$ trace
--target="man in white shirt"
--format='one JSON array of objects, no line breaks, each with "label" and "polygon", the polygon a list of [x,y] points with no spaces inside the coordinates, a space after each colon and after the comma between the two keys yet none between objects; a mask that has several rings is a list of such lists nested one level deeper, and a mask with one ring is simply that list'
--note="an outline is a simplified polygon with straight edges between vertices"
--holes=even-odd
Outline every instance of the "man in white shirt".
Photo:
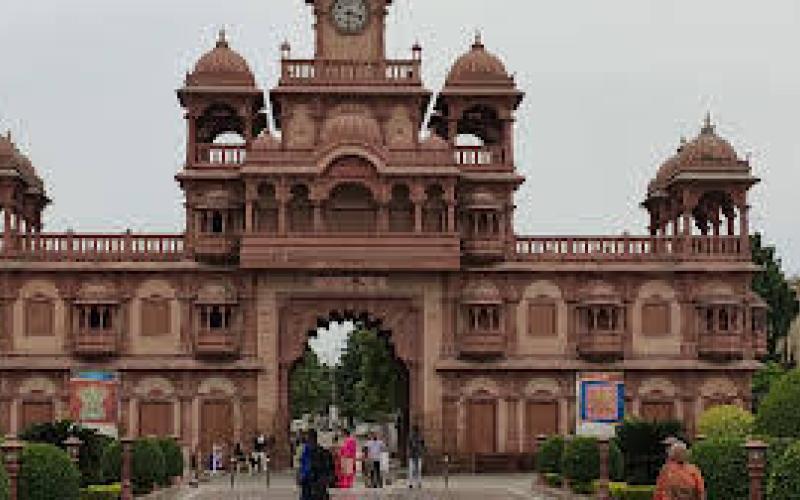
[{"label": "man in white shirt", "polygon": [[370,479],[371,487],[382,488],[383,484],[381,469],[381,455],[385,449],[385,445],[381,439],[374,433],[372,433],[365,446],[367,450],[367,459],[370,463]]}]

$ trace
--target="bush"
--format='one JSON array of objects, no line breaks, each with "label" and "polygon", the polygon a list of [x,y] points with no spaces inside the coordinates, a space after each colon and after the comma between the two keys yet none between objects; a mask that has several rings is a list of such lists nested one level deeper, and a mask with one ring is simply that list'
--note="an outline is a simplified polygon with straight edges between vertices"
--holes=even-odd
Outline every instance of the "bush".
[{"label": "bush", "polygon": [[650,500],[653,498],[655,491],[655,486],[651,485],[629,485],[625,483],[609,483],[609,490],[611,498],[615,500]]},{"label": "bush", "polygon": [[599,477],[600,467],[600,456],[596,439],[589,437],[584,437],[576,436],[565,444],[562,461],[562,467],[563,475],[570,480],[570,485],[582,485],[591,484],[591,482]]},{"label": "bush", "polygon": [[30,426],[19,437],[26,442],[47,443],[65,449],[64,441],[71,436],[75,436],[82,441],[79,454],[79,467],[81,474],[82,485],[95,484],[103,482],[102,471],[102,459],[105,448],[111,438],[100,434],[95,430],[86,428],[67,420],[43,423]]},{"label": "bush", "polygon": [[752,433],[754,424],[754,416],[749,412],[735,405],[719,405],[710,408],[702,413],[698,421],[698,428],[699,432],[707,437],[725,437],[725,436],[745,438]]},{"label": "bush", "polygon": [[800,442],[796,442],[788,448],[780,459],[776,461],[768,478],[767,489],[767,495],[770,500],[795,500],[800,498],[800,462]]},{"label": "bush", "polygon": [[19,500],[78,500],[80,491],[80,473],[70,459],[66,452],[50,444],[38,443],[32,443],[25,446],[22,453],[22,465],[19,478]]},{"label": "bush", "polygon": [[165,464],[164,455],[156,439],[150,438],[137,439],[133,445],[132,460],[132,480],[134,493],[139,494],[149,493],[153,489],[154,485],[163,484],[165,476]]},{"label": "bush", "polygon": [[798,408],[800,404],[800,368],[791,371],[773,383],[769,392],[760,403],[755,422],[757,432],[777,437],[785,437],[800,438],[800,412]]},{"label": "bush", "polygon": [[91,485],[81,490],[80,496],[80,500],[116,500],[120,498],[121,494],[121,486],[118,482],[114,484],[106,485]]},{"label": "bush", "polygon": [[557,473],[544,473],[543,475],[545,482],[548,486],[557,488],[561,487],[563,483],[563,479],[561,475]]},{"label": "bush", "polygon": [[184,469],[184,461],[182,452],[176,441],[171,438],[161,438],[159,441],[165,460],[165,474],[167,478],[179,477],[183,475]]},{"label": "bush", "polygon": [[122,454],[121,443],[115,440],[107,443],[102,456],[102,467],[101,474],[103,483],[117,483],[121,481],[121,474]]},{"label": "bush", "polygon": [[691,459],[701,470],[705,483],[708,500],[747,500],[749,491],[748,484],[747,458],[744,446],[744,439],[740,437],[716,437],[696,443],[691,450]]},{"label": "bush", "polygon": [[610,442],[609,451],[609,480],[615,482],[621,482],[625,480],[624,467],[624,458],[618,443],[615,439]]},{"label": "bush", "polygon": [[564,446],[564,438],[559,435],[554,435],[547,438],[538,450],[536,460],[536,470],[541,473],[555,473],[560,474],[562,470],[561,465]]},{"label": "bush", "polygon": [[685,440],[684,432],[681,423],[677,421],[654,422],[637,419],[630,419],[623,422],[616,430],[616,439],[624,458],[624,473],[626,482],[631,485],[651,485],[655,483],[661,468],[666,460],[666,448],[662,442],[668,437],[674,437]]},{"label": "bush", "polygon": [[8,493],[9,495],[8,489],[9,485],[8,484],[8,479],[6,474],[5,467],[0,462],[0,500],[8,500]]}]

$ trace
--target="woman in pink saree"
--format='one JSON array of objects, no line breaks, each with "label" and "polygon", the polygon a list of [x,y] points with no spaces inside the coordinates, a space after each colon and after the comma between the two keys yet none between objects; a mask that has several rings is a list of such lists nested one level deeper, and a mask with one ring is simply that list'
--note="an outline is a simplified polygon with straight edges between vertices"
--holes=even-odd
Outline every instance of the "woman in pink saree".
[{"label": "woman in pink saree", "polygon": [[340,464],[338,482],[338,487],[346,489],[353,487],[355,475],[355,467],[357,448],[357,443],[355,437],[351,436],[348,430],[344,430],[344,440],[339,450],[339,460]]}]

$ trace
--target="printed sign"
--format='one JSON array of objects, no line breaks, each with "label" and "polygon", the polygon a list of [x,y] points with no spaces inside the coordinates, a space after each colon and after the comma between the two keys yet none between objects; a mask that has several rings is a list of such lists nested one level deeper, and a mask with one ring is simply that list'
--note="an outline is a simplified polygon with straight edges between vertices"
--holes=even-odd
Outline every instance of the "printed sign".
[{"label": "printed sign", "polygon": [[85,427],[94,429],[103,434],[116,438],[118,434],[117,426],[119,406],[118,401],[118,393],[119,379],[115,372],[75,372],[70,380],[70,415],[72,420]]},{"label": "printed sign", "polygon": [[625,395],[624,390],[624,374],[617,372],[599,372],[595,373],[583,373],[578,375],[577,382],[578,406],[576,431],[578,435],[605,436],[610,437],[614,435],[615,428],[624,418]]}]

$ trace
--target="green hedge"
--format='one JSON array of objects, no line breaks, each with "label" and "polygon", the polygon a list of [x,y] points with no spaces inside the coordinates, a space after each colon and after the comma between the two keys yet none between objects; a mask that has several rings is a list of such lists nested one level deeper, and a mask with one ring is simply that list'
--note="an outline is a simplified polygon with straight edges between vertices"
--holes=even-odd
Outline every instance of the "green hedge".
[{"label": "green hedge", "polygon": [[153,438],[145,438],[136,440],[133,446],[132,461],[132,480],[134,493],[139,494],[149,493],[153,489],[154,485],[163,484],[166,476],[164,455],[157,440]]},{"label": "green hedge", "polygon": [[705,483],[707,495],[707,500],[747,500],[749,491],[746,450],[744,448],[744,439],[740,437],[717,437],[695,443],[691,450],[691,459],[701,470]]},{"label": "green hedge", "polygon": [[91,485],[85,488],[81,489],[80,500],[118,500],[121,495],[121,486],[118,482],[114,484],[104,485]]},{"label": "green hedge", "polygon": [[609,483],[609,490],[611,498],[615,500],[651,500],[655,492],[655,485],[629,485],[625,483]]},{"label": "green hedge", "polygon": [[597,445],[597,441],[593,438],[577,436],[566,442],[564,448],[562,462],[562,467],[563,475],[569,479],[571,485],[577,486],[580,490],[583,485],[590,485],[592,481],[599,477],[600,467],[600,456]]},{"label": "green hedge", "polygon": [[631,485],[654,485],[666,458],[666,449],[662,441],[668,437],[674,437],[685,440],[684,431],[682,425],[679,421],[670,421],[656,422],[637,419],[628,419],[616,428],[616,439],[624,458],[624,469],[625,481]]},{"label": "green hedge", "polygon": [[[2,461],[0,458],[0,500],[8,500],[8,480],[5,469],[4,464],[3,466]],[[0,445],[2,442],[0,439]]]},{"label": "green hedge", "polygon": [[800,438],[800,397],[800,367],[791,371],[773,383],[768,393],[759,406],[755,421],[755,429],[760,433],[777,437],[785,437]]},{"label": "green hedge", "polygon": [[184,471],[184,461],[181,449],[175,440],[171,438],[161,438],[159,441],[165,460],[165,470],[167,479],[182,476]]},{"label": "green hedge", "polygon": [[103,452],[102,465],[102,483],[116,483],[121,481],[121,472],[122,454],[121,443],[115,440],[109,442],[106,446]]},{"label": "green hedge", "polygon": [[800,442],[794,442],[785,452],[781,458],[776,461],[768,478],[767,487],[767,497],[771,500],[797,500],[800,496]]},{"label": "green hedge", "polygon": [[732,436],[747,437],[752,433],[754,425],[754,416],[749,412],[735,405],[718,405],[710,408],[703,412],[699,418],[698,423],[698,428],[699,432],[707,437],[711,438],[719,436]]},{"label": "green hedge", "polygon": [[563,483],[563,479],[561,475],[557,473],[543,473],[544,481],[548,486],[556,488],[561,487]]},{"label": "green hedge", "polygon": [[547,438],[538,449],[536,460],[536,471],[543,473],[553,473],[560,474],[562,470],[562,458],[564,447],[564,438],[559,435],[554,435]]},{"label": "green hedge", "polygon": [[80,491],[80,472],[71,461],[67,453],[55,446],[43,443],[29,443],[22,451],[22,465],[19,478],[19,500],[78,500]]}]

